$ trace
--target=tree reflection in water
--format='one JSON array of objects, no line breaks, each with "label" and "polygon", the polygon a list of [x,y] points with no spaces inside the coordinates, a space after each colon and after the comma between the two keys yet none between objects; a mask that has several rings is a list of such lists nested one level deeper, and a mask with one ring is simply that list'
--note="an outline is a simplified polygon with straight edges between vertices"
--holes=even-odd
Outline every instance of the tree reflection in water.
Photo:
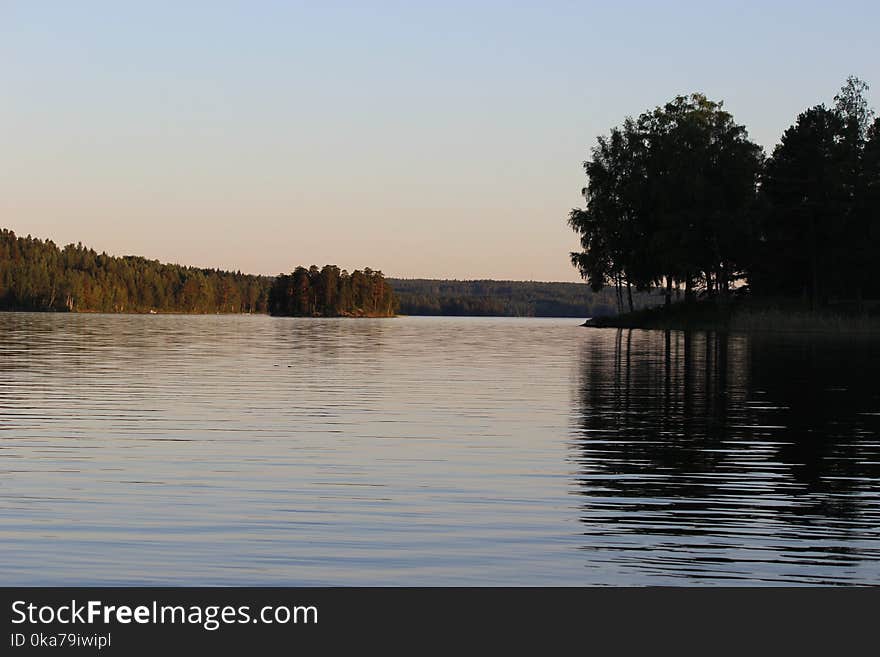
[{"label": "tree reflection in water", "polygon": [[578,438],[572,457],[578,465],[577,491],[583,495],[582,520],[591,564],[614,564],[649,575],[817,582],[842,577],[828,568],[857,565],[863,581],[866,567],[877,578],[880,559],[880,437],[880,341],[785,334],[759,335],[618,330],[613,341],[592,330],[581,349],[578,388]]}]

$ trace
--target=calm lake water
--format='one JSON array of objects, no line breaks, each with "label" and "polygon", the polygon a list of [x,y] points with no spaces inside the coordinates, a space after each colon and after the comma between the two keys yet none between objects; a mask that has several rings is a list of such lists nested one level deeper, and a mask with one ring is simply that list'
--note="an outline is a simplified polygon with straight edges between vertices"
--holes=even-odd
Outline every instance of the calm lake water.
[{"label": "calm lake water", "polygon": [[738,335],[581,328],[576,320],[443,318],[356,320],[279,319],[260,316],[127,316],[0,313],[0,584],[494,585],[880,583],[880,339],[847,339],[784,334]]}]

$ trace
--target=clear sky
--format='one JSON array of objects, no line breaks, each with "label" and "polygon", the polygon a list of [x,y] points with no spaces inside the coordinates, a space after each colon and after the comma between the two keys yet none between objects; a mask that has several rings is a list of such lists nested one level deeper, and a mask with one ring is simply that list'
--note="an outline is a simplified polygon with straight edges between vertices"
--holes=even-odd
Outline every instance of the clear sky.
[{"label": "clear sky", "polygon": [[0,226],[65,244],[78,241],[116,255],[137,254],[166,261],[271,274],[310,264],[377,268],[392,276],[578,280],[567,259],[578,240],[564,222],[585,183],[581,166],[597,136],[623,120],[683,92],[702,91],[724,104],[768,151],[802,108],[830,100],[849,73],[874,84],[874,105],[880,94],[880,2],[870,2],[437,2],[139,2],[0,0]]}]

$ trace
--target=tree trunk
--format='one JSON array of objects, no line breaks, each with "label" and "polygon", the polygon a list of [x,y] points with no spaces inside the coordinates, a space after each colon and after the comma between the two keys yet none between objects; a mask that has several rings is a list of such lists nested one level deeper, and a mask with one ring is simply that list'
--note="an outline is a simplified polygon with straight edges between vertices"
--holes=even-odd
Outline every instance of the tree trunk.
[{"label": "tree trunk", "polygon": [[667,309],[671,306],[672,288],[672,277],[668,274],[666,278],[665,303],[664,304]]},{"label": "tree trunk", "polygon": [[811,256],[812,283],[811,296],[811,308],[814,313],[818,306],[819,286],[818,257],[817,248],[817,240],[816,233],[815,218],[812,218],[810,226],[812,251]]},{"label": "tree trunk", "polygon": [[627,287],[628,301],[629,311],[631,314],[634,310],[633,297],[632,290],[632,286],[629,280],[627,280]]},{"label": "tree trunk", "polygon": [[719,270],[718,275],[717,287],[719,293],[726,296],[729,291],[729,282],[728,275],[725,269],[722,266]]},{"label": "tree trunk", "polygon": [[623,300],[622,296],[620,276],[619,275],[615,277],[616,294],[618,314],[621,314],[623,311]]}]

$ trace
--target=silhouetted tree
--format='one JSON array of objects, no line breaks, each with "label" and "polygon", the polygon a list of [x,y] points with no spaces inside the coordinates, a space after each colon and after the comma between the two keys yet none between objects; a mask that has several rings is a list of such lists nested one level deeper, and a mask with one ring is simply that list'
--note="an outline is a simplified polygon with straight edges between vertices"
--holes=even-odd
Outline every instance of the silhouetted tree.
[{"label": "silhouetted tree", "polygon": [[622,307],[622,291],[664,285],[666,304],[681,285],[690,299],[700,287],[710,294],[726,293],[736,281],[745,280],[761,296],[802,298],[814,308],[854,301],[863,309],[865,295],[880,295],[875,269],[880,257],[878,205],[878,123],[866,97],[868,84],[851,75],[835,98],[832,109],[820,104],[801,113],[765,162],[760,148],[748,139],[747,131],[716,103],[699,94],[681,96],[614,129],[592,149],[592,159],[584,164],[589,184],[583,191],[587,207],[571,211],[568,223],[580,234],[582,251],[570,254],[572,262],[595,291],[612,283],[617,289],[618,308]]},{"label": "silhouetted tree", "polygon": [[835,110],[845,121],[855,126],[858,138],[864,140],[871,125],[874,115],[874,111],[870,106],[866,96],[870,87],[867,83],[854,76],[849,76],[839,92],[834,98]]},{"label": "silhouetted tree", "polygon": [[568,223],[580,234],[583,251],[570,254],[573,263],[595,291],[610,283],[643,289],[665,282],[667,305],[674,285],[684,284],[687,297],[692,296],[695,284],[702,284],[709,290],[726,292],[733,281],[743,277],[750,235],[754,232],[749,219],[755,198],[762,155],[760,147],[750,141],[744,127],[735,123],[731,114],[701,94],[683,95],[612,130],[609,137],[600,137],[589,161],[584,163],[589,185],[583,190],[587,208],[572,210]]},{"label": "silhouetted tree", "polygon": [[869,121],[873,114],[864,95],[869,86],[851,76],[835,99],[835,107],[831,110],[820,104],[800,114],[795,124],[785,131],[764,171],[762,188],[767,204],[763,235],[753,277],[756,290],[763,293],[783,295],[804,295],[814,310],[836,298],[856,298],[860,304],[865,290],[873,279],[873,265],[878,255],[878,243],[872,229],[875,214],[870,200],[873,177],[869,133],[874,134]]}]

